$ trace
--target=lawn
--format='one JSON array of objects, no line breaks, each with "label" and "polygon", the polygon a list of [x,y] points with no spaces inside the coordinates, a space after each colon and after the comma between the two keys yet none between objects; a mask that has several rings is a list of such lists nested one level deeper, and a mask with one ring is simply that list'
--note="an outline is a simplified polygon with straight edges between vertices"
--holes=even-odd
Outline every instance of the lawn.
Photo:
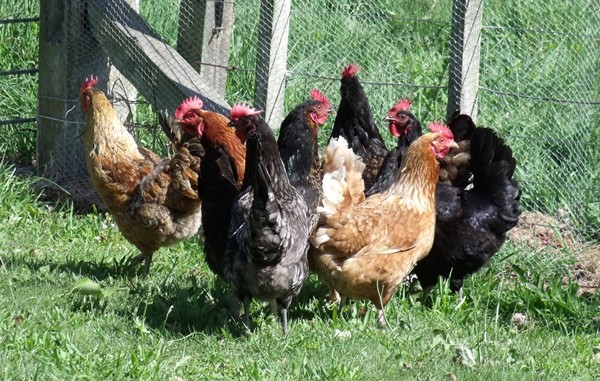
[{"label": "lawn", "polygon": [[[580,294],[576,282],[567,280],[577,258],[564,250],[556,252],[506,244],[491,265],[465,282],[466,299],[463,303],[442,284],[425,300],[420,292],[404,286],[385,309],[389,327],[378,330],[373,306],[364,302],[352,302],[340,313],[324,299],[328,291],[312,276],[291,309],[291,332],[285,337],[278,322],[268,315],[268,307],[254,301],[251,313],[253,325],[250,333],[230,317],[228,290],[213,277],[202,260],[202,246],[197,238],[158,252],[148,278],[139,277],[135,267],[127,265],[127,258],[137,253],[122,237],[109,216],[97,212],[78,216],[69,205],[58,206],[41,200],[31,186],[38,179],[16,176],[10,167],[0,167],[0,219],[0,336],[0,372],[6,380],[122,379],[141,380],[191,380],[202,379],[271,380],[294,379],[361,380],[389,379],[472,380],[595,380],[600,373],[599,294]],[[549,252],[556,255],[555,259],[544,259]]]}]

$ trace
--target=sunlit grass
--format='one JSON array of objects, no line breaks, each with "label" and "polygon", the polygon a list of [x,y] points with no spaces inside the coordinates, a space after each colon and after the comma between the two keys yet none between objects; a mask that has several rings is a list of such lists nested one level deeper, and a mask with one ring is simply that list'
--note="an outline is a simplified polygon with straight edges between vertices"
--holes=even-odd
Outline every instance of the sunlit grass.
[{"label": "sunlit grass", "polygon": [[[340,313],[325,300],[328,290],[311,275],[291,310],[291,333],[285,338],[278,323],[268,314],[268,306],[255,302],[251,309],[253,328],[249,333],[230,317],[227,288],[214,278],[202,260],[202,246],[195,238],[157,253],[149,278],[138,277],[139,272],[127,265],[125,260],[137,251],[123,239],[110,217],[97,213],[77,216],[68,205],[58,209],[40,201],[29,185],[36,179],[16,177],[8,166],[0,169],[0,216],[4,222],[0,227],[0,328],[1,373],[4,379],[63,379],[67,378],[96,379],[167,380],[176,376],[182,379],[238,379],[245,380],[322,379],[334,380],[409,379],[447,379],[451,373],[461,380],[481,380],[594,379],[600,368],[594,354],[600,344],[597,324],[599,297],[578,297],[575,284],[562,285],[558,274],[569,274],[569,255],[565,255],[562,262],[537,260],[521,248],[507,244],[491,265],[465,282],[466,301],[461,304],[444,282],[423,302],[421,294],[401,289],[385,309],[389,328],[377,329],[375,309],[369,303],[353,301]],[[514,312],[526,317],[522,324],[513,323]]]}]

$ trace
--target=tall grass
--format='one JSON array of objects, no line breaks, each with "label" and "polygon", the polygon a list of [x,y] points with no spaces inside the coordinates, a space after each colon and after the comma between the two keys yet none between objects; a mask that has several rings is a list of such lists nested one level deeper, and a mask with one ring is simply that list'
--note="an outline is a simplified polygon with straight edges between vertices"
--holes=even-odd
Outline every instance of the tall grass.
[{"label": "tall grass", "polygon": [[[24,24],[10,24],[0,25],[0,71],[5,71],[36,68],[38,60],[38,42],[39,25],[35,23],[28,23]],[[0,120],[9,120],[19,118],[30,118],[35,117],[37,104],[37,75],[28,75],[14,76],[0,76]],[[30,165],[35,154],[36,125],[31,123],[0,126],[0,150],[7,159],[21,161]],[[39,2],[34,0],[17,0],[13,2],[1,2],[0,7],[0,19],[35,17],[39,15]]]}]

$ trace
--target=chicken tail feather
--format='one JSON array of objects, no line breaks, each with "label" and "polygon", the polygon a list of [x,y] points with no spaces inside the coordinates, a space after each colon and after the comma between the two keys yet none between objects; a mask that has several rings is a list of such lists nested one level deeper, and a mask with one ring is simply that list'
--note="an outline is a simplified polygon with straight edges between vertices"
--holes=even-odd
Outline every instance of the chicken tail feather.
[{"label": "chicken tail feather", "polygon": [[320,215],[321,225],[328,225],[318,229],[312,243],[317,247],[329,240],[327,232],[328,226],[335,225],[334,221],[351,215],[355,206],[361,203],[365,198],[364,192],[365,188],[362,176],[365,166],[361,159],[349,148],[346,141],[343,137],[331,139],[325,150],[323,160],[324,173],[323,184],[323,194],[322,205],[317,210]]},{"label": "chicken tail feather", "polygon": [[503,233],[515,226],[521,213],[520,202],[521,191],[517,182],[512,178],[516,166],[516,162],[511,149],[494,131],[488,128],[477,128],[473,134],[471,141],[471,168],[473,175],[473,188],[494,202],[501,210],[499,214],[502,221],[495,229],[499,233]]}]

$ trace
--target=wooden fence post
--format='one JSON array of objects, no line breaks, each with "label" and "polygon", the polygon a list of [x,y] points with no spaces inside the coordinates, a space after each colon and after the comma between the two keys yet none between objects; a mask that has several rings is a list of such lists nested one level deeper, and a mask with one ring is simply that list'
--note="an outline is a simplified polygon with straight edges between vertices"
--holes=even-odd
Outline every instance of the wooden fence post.
[{"label": "wooden fence post", "polygon": [[258,30],[255,99],[255,107],[265,110],[264,118],[272,128],[279,128],[283,118],[283,112],[285,88],[286,66],[288,51],[288,40],[291,4],[291,0],[260,0],[260,16]]},{"label": "wooden fence post", "polygon": [[477,113],[477,97],[479,85],[479,73],[482,17],[484,0],[454,0],[452,11],[452,26],[450,47],[448,96],[447,119],[456,111],[468,114],[476,121]]},{"label": "wooden fence post", "polygon": [[225,98],[229,49],[234,17],[233,10],[233,0],[181,0],[180,4],[177,46],[177,51],[195,69],[199,72],[203,82],[212,88],[220,97]]},{"label": "wooden fence post", "polygon": [[[79,89],[85,78],[92,74],[97,75],[101,80],[97,88],[107,91],[107,82],[118,84],[111,90],[118,95],[126,94],[129,99],[135,99],[135,89],[109,64],[109,60],[91,33],[85,13],[85,2],[74,0],[45,0],[40,2],[39,74],[38,101],[37,167],[39,173],[54,180],[61,180],[62,185],[67,180],[87,178],[82,145],[79,138],[82,132],[84,119],[79,106]],[[129,114],[129,108],[117,102],[115,106],[123,121]],[[138,0],[127,0],[130,5],[137,7]]]},{"label": "wooden fence post", "polygon": [[230,108],[224,98],[202,80],[200,76],[188,62],[159,36],[138,13],[121,0],[87,0],[87,11],[93,36],[100,42],[102,48],[110,57],[112,62],[135,86],[140,93],[158,110],[167,110],[171,112],[176,109],[183,99],[190,96],[199,96],[204,102],[204,108],[228,115]]}]

